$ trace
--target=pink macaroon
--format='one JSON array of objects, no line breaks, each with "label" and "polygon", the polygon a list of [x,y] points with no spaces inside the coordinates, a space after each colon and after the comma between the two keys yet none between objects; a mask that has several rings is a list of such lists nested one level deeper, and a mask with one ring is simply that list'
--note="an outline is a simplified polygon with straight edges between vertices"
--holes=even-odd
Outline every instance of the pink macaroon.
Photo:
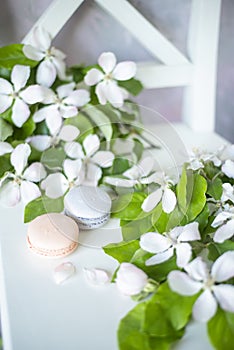
[{"label": "pink macaroon", "polygon": [[53,258],[58,258],[66,256],[73,252],[77,248],[78,244],[78,238],[79,230],[78,226],[74,220],[62,214],[56,213],[50,213],[39,216],[31,222],[28,227],[27,239],[27,243],[30,250],[35,253],[42,256]]}]

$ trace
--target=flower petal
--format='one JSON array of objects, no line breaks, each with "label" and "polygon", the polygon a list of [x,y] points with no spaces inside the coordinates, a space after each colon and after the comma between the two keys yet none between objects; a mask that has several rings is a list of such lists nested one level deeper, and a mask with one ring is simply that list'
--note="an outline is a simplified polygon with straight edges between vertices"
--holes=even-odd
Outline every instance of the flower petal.
[{"label": "flower petal", "polygon": [[152,157],[146,157],[142,159],[141,160],[138,164],[140,175],[142,177],[147,176],[152,170],[154,166],[154,159],[153,161]]},{"label": "flower petal", "polygon": [[198,240],[201,238],[198,227],[198,222],[194,222],[189,224],[188,224],[182,227],[183,228],[181,233],[179,236],[179,242],[187,241],[191,241]]},{"label": "flower petal", "polygon": [[115,177],[117,178],[108,176],[103,180],[108,184],[111,185],[118,187],[130,188],[136,185],[137,181],[135,180],[126,179]]},{"label": "flower petal", "polygon": [[140,239],[140,245],[142,249],[148,252],[153,253],[157,253],[162,252],[168,249],[172,244],[172,242],[166,237],[162,234],[161,234],[154,232],[149,232],[147,233],[142,235]]},{"label": "flower petal", "polygon": [[233,186],[229,183],[225,183],[221,186],[223,187],[223,191],[221,199],[222,203],[223,202],[230,200],[234,203],[234,190]]},{"label": "flower petal", "polygon": [[58,59],[62,61],[63,60],[66,58],[66,54],[60,50],[52,46],[50,49],[52,56],[57,58]]},{"label": "flower petal", "polygon": [[200,281],[206,281],[209,275],[209,271],[207,266],[205,262],[203,261],[201,257],[198,257],[192,261],[185,267],[184,268],[187,273],[195,280]]},{"label": "flower petal", "polygon": [[75,84],[73,81],[72,83],[60,85],[56,90],[58,95],[60,99],[62,99],[66,97],[70,94],[71,94],[74,89],[75,85]]},{"label": "flower petal", "polygon": [[161,200],[162,196],[163,193],[161,188],[158,189],[150,194],[144,201],[141,207],[143,211],[148,212],[149,212],[156,207],[160,200]]},{"label": "flower petal", "polygon": [[23,178],[29,181],[34,182],[38,182],[45,178],[46,176],[46,171],[42,163],[38,162],[34,162],[24,171]]},{"label": "flower petal", "polygon": [[225,222],[227,220],[233,217],[233,213],[232,212],[228,212],[224,211],[222,212],[220,212],[215,218],[211,225],[211,226],[215,228],[219,226]]},{"label": "flower petal", "polygon": [[45,53],[39,50],[35,47],[31,45],[24,45],[23,47],[23,51],[24,55],[28,58],[36,61],[40,61],[45,57]]},{"label": "flower petal", "polygon": [[16,174],[21,175],[23,171],[27,164],[28,158],[31,152],[30,146],[27,144],[21,144],[17,146],[16,146],[11,155],[11,163],[15,169],[16,173]]},{"label": "flower petal", "polygon": [[37,83],[44,86],[49,87],[53,84],[56,78],[57,72],[56,74],[56,69],[52,62],[50,60],[46,59],[40,63],[37,69],[36,79]]},{"label": "flower petal", "polygon": [[218,302],[223,310],[230,312],[234,312],[234,301],[233,303],[234,297],[234,285],[222,284],[220,285],[214,285],[212,289]]},{"label": "flower petal", "polygon": [[230,178],[234,178],[234,162],[230,160],[226,160],[221,169],[222,169],[223,173]]},{"label": "flower petal", "polygon": [[169,188],[165,188],[165,189],[162,196],[162,207],[164,212],[167,213],[171,213],[174,209],[176,205],[177,201],[175,193]]},{"label": "flower petal", "polygon": [[192,249],[190,245],[191,244],[185,243],[181,243],[176,245],[176,249],[177,261],[176,259],[177,266],[182,268],[186,266],[190,260],[192,256]]},{"label": "flower petal", "polygon": [[76,116],[78,113],[77,107],[73,106],[70,106],[62,105],[59,107],[59,111],[62,117],[64,118],[68,118]]},{"label": "flower petal", "polygon": [[46,196],[48,196],[50,198],[58,198],[64,195],[68,188],[68,182],[64,175],[60,173],[53,173],[55,174],[50,174],[46,179],[42,181],[41,186],[42,189],[45,190]]},{"label": "flower petal", "polygon": [[56,136],[60,129],[61,129],[62,123],[62,118],[60,114],[57,110],[54,110],[53,114],[50,114],[52,115],[46,117],[46,123],[51,135]]},{"label": "flower petal", "polygon": [[41,86],[41,87],[43,90],[44,97],[43,98],[42,103],[45,104],[56,104],[57,100],[57,96],[53,90],[45,86]]},{"label": "flower petal", "polygon": [[90,163],[89,162],[86,166],[86,177],[84,183],[85,185],[90,186],[97,186],[100,179],[102,175],[102,173],[101,169],[97,165]]},{"label": "flower petal", "polygon": [[110,73],[114,68],[116,64],[116,59],[115,55],[111,52],[104,52],[99,56],[98,60],[98,64],[101,66],[105,73]]},{"label": "flower petal", "polygon": [[51,136],[45,135],[36,135],[31,137],[30,137],[28,142],[36,149],[42,152],[49,148],[51,146],[51,142],[52,140]]},{"label": "flower petal", "polygon": [[61,140],[68,142],[72,141],[77,138],[80,132],[78,128],[72,125],[64,125],[61,129],[58,136]]},{"label": "flower petal", "polygon": [[107,168],[111,166],[115,157],[113,153],[109,151],[99,151],[95,153],[92,158],[92,161],[98,165],[103,168]]},{"label": "flower petal", "polygon": [[93,68],[87,72],[87,73],[84,78],[84,81],[86,85],[91,86],[95,85],[101,81],[104,77],[104,75],[99,69]]},{"label": "flower petal", "polygon": [[18,98],[16,98],[14,105],[13,103],[12,113],[12,117],[11,115],[12,120],[16,126],[20,128],[26,122],[30,115],[30,111],[28,105],[22,100]]},{"label": "flower petal", "polygon": [[117,64],[112,74],[113,74],[113,77],[117,80],[123,81],[128,80],[134,77],[136,73],[136,65],[134,62],[128,61],[124,61],[126,62],[121,62]]},{"label": "flower petal", "polygon": [[20,189],[19,185],[12,181],[9,181],[0,188],[0,202],[3,206],[8,207],[13,207],[19,203],[21,198],[20,195]]},{"label": "flower petal", "polygon": [[212,318],[215,314],[217,309],[217,303],[214,297],[211,292],[207,289],[199,296],[195,303],[193,307],[193,316],[196,321],[202,322],[206,322]]},{"label": "flower petal", "polygon": [[89,102],[90,100],[90,95],[88,91],[84,89],[78,89],[80,90],[76,90],[71,93],[70,94],[68,97],[63,100],[63,104],[64,103],[68,105],[73,105],[79,107],[83,106]]},{"label": "flower petal", "polygon": [[32,38],[30,44],[43,51],[45,51],[49,49],[51,44],[51,37],[48,31],[46,31],[42,26],[38,26],[34,29]]},{"label": "flower petal", "polygon": [[67,155],[71,158],[84,158],[84,154],[82,148],[82,146],[77,142],[68,142],[67,144],[66,142],[64,149]]},{"label": "flower petal", "polygon": [[99,83],[98,83],[95,89],[95,92],[101,105],[105,105],[107,103],[106,90],[106,81],[104,81]]},{"label": "flower petal", "polygon": [[85,151],[86,156],[89,157],[91,156],[99,149],[100,145],[100,141],[97,135],[94,135],[90,134],[85,138],[83,142],[83,146]]},{"label": "flower petal", "polygon": [[110,80],[111,81],[107,81],[107,82],[104,89],[105,89],[105,95],[108,101],[115,107],[117,107],[117,108],[122,106],[124,101],[122,90],[120,88],[115,82]]},{"label": "flower petal", "polygon": [[91,284],[98,285],[103,285],[109,282],[110,281],[110,277],[108,273],[104,270],[95,268],[91,269],[89,269],[85,268],[84,271],[87,279]]},{"label": "flower petal", "polygon": [[202,287],[202,283],[195,281],[185,273],[180,271],[171,271],[168,276],[168,282],[171,289],[175,292],[182,295],[186,296],[190,296],[195,294],[199,292]]},{"label": "flower petal", "polygon": [[65,81],[67,80],[71,80],[66,74],[66,65],[64,61],[57,57],[53,57],[52,60],[52,62],[57,72],[57,74],[60,79],[61,80]]},{"label": "flower petal", "polygon": [[44,107],[38,110],[33,116],[33,120],[37,123],[42,121],[54,114],[58,114],[59,113],[57,107],[58,106],[52,105],[50,106]]},{"label": "flower petal", "polygon": [[134,265],[129,263],[122,263],[117,273],[116,282],[117,287],[120,291],[121,292],[126,295],[136,295],[140,293],[144,288],[147,284],[148,278],[144,271],[143,271]]},{"label": "flower petal", "polygon": [[160,264],[168,260],[172,257],[174,252],[174,248],[172,247],[165,251],[157,254],[153,256],[147,260],[146,259],[145,265],[148,266],[159,264]]},{"label": "flower petal", "polygon": [[13,101],[13,98],[11,96],[3,95],[0,94],[0,114],[6,111],[11,105]]},{"label": "flower petal", "polygon": [[214,263],[211,270],[211,274],[213,278],[214,278],[216,282],[222,282],[234,277],[234,251],[228,251],[224,253],[214,262]]},{"label": "flower petal", "polygon": [[215,233],[213,238],[214,242],[222,243],[226,240],[230,238],[234,235],[234,220],[230,220],[225,224],[218,228],[216,232]]},{"label": "flower petal", "polygon": [[3,154],[11,153],[13,151],[13,147],[7,142],[0,142],[0,156],[5,155]]},{"label": "flower petal", "polygon": [[17,92],[25,86],[27,81],[28,81],[30,74],[30,67],[28,66],[19,65],[15,65],[13,68],[11,75],[11,80],[14,86],[14,90]]},{"label": "flower petal", "polygon": [[54,273],[54,279],[56,283],[57,284],[61,284],[73,275],[74,275],[76,270],[74,265],[70,262],[64,262],[55,268]]},{"label": "flower petal", "polygon": [[21,195],[22,201],[26,204],[37,198],[41,196],[41,193],[38,186],[32,182],[28,181],[22,181],[21,185],[20,186]]},{"label": "flower petal", "polygon": [[65,159],[64,163],[63,164],[64,172],[69,181],[71,181],[77,178],[78,177],[82,167],[82,161],[81,159],[73,160],[69,159]]},{"label": "flower petal", "polygon": [[13,88],[10,82],[9,83],[6,79],[0,78],[0,94],[7,95],[13,93]]},{"label": "flower petal", "polygon": [[44,88],[36,84],[35,85],[31,85],[21,92],[20,93],[20,97],[28,104],[34,104],[40,102],[42,102],[44,98]]}]

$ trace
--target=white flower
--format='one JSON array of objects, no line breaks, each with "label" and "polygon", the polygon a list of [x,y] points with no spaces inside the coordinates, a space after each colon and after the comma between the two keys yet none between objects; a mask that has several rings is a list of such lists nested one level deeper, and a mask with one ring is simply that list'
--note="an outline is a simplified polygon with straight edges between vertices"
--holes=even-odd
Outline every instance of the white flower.
[{"label": "white flower", "polygon": [[190,241],[199,240],[201,237],[198,228],[198,223],[194,222],[187,225],[183,226],[176,227],[167,233],[161,234],[154,232],[149,232],[141,236],[140,243],[141,248],[146,251],[152,253],[157,254],[153,256],[146,261],[147,266],[159,264],[170,259],[173,255],[175,249],[177,258],[177,265],[180,267],[184,267],[188,263],[191,258],[192,254],[192,249],[189,243],[186,242]]},{"label": "white flower", "polygon": [[234,179],[234,161],[227,159],[229,160],[224,161],[226,162],[222,165],[222,169],[221,167],[223,173],[228,177]]},{"label": "white flower", "polygon": [[100,141],[97,135],[88,135],[83,142],[83,149],[79,143],[75,142],[68,142],[65,146],[65,151],[67,155],[71,158],[76,159],[82,159],[82,168],[85,175],[85,178],[82,185],[93,186],[97,186],[98,182],[102,176],[102,172],[101,168],[106,168],[111,166],[113,162],[114,158],[114,154],[109,151],[99,151],[100,145]]},{"label": "white flower", "polygon": [[105,182],[113,186],[126,187],[128,188],[133,187],[139,184],[149,184],[153,182],[154,182],[154,174],[149,176],[148,176],[151,171],[152,171],[154,164],[152,157],[147,157],[143,159],[138,163],[123,173],[124,178],[112,177],[105,177]]},{"label": "white flower", "polygon": [[36,149],[42,152],[43,151],[51,147],[51,146],[55,146],[59,144],[60,142],[61,141],[70,142],[76,139],[78,136],[80,132],[78,128],[72,125],[63,125],[60,130],[55,131],[55,127],[51,128],[51,126],[49,129],[52,135],[36,135],[28,138],[27,141],[28,142]]},{"label": "white flower", "polygon": [[70,83],[59,86],[56,90],[56,94],[52,89],[44,88],[44,98],[42,102],[45,104],[48,104],[48,106],[42,108],[37,111],[33,116],[33,120],[37,123],[46,120],[46,123],[52,135],[53,135],[61,128],[62,124],[62,118],[68,118],[76,116],[78,113],[78,107],[83,106],[88,103],[90,99],[88,91],[81,89],[74,91],[75,83]]},{"label": "white flower", "polygon": [[66,56],[63,52],[51,46],[51,37],[48,32],[41,27],[36,27],[33,32],[33,34],[29,42],[25,42],[23,49],[25,56],[33,60],[38,61],[42,61],[39,65],[37,70],[36,81],[40,84],[44,86],[50,87],[54,82],[57,74],[61,80],[67,80],[68,78],[66,75],[66,66],[64,60]]},{"label": "white flower", "polygon": [[13,151],[11,155],[11,163],[15,171],[14,173],[10,172],[6,174],[1,184],[0,193],[0,202],[4,205],[10,207],[17,205],[20,202],[21,198],[25,204],[35,199],[41,195],[41,193],[38,187],[34,182],[39,182],[46,176],[46,172],[42,164],[38,162],[32,163],[27,169],[26,167],[29,156],[31,152],[30,148],[28,144],[19,144]]},{"label": "white flower", "polygon": [[234,203],[234,190],[233,186],[229,183],[224,183],[222,186],[223,190],[221,198],[221,202],[223,203],[227,201],[230,201]]},{"label": "white flower", "polygon": [[88,269],[89,268],[84,268],[85,275],[88,281],[89,282],[94,285],[103,285],[108,283],[109,281],[110,283],[110,277],[109,273],[105,270],[96,268]]},{"label": "white flower", "polygon": [[80,185],[83,181],[84,177],[84,173],[82,167],[82,162],[80,159],[74,160],[69,159],[65,159],[63,163],[63,168],[64,174],[58,172],[51,174],[45,179],[41,182],[41,187],[45,192],[46,196],[50,198],[58,198],[64,195],[69,189]]},{"label": "white flower", "polygon": [[98,63],[103,71],[95,68],[89,70],[84,79],[85,83],[89,86],[97,85],[95,91],[98,97],[99,102],[103,105],[109,102],[114,106],[118,107],[122,106],[125,98],[127,98],[125,90],[118,86],[117,81],[123,81],[131,79],[136,73],[136,63],[129,61],[121,62],[116,65],[116,58],[114,54],[110,52],[104,52],[99,56]]},{"label": "white flower", "polygon": [[44,96],[44,91],[42,87],[38,85],[32,85],[24,89],[30,75],[30,68],[27,66],[19,65],[15,65],[11,73],[11,83],[5,79],[0,78],[0,114],[4,112],[12,105],[12,113],[11,117],[14,124],[18,127],[20,127],[26,122],[30,115],[30,110],[28,105],[34,104],[43,100]]},{"label": "white flower", "polygon": [[119,290],[124,294],[130,296],[136,295],[140,293],[144,288],[147,284],[148,280],[148,278],[144,271],[143,271],[134,265],[130,263],[122,263],[117,273],[116,283]]},{"label": "white flower", "polygon": [[13,147],[7,142],[0,142],[0,156],[10,153],[13,151]]},{"label": "white flower", "polygon": [[143,211],[148,212],[155,208],[158,203],[162,200],[162,205],[163,211],[167,213],[171,213],[174,209],[176,205],[177,201],[175,193],[170,189],[170,185],[173,184],[172,180],[162,172],[159,172],[154,174],[150,176],[150,181],[154,182],[160,185],[160,187],[150,194],[144,201],[142,205],[142,207]]},{"label": "white flower", "polygon": [[191,151],[190,155],[190,159],[189,162],[188,169],[191,169],[195,171],[200,169],[203,168],[204,168],[204,163],[208,161],[212,161],[215,166],[219,166],[221,165],[221,161],[216,153],[214,153],[206,152],[200,149],[196,148],[195,148]]},{"label": "white flower", "polygon": [[225,145],[221,147],[218,151],[218,155],[221,160],[224,161],[229,160],[227,159],[234,161],[234,145],[232,144],[230,145]]},{"label": "white flower", "polygon": [[224,310],[230,312],[234,312],[234,286],[227,284],[219,284],[233,277],[234,277],[234,251],[228,251],[220,256],[214,263],[210,271],[204,261],[199,257],[194,260],[184,268],[187,273],[179,271],[173,271],[168,274],[168,281],[169,285],[172,290],[182,295],[187,296],[196,295],[201,289],[203,291],[196,301],[193,307],[193,316],[195,320],[202,322],[206,322],[215,315],[217,308],[217,303]]}]

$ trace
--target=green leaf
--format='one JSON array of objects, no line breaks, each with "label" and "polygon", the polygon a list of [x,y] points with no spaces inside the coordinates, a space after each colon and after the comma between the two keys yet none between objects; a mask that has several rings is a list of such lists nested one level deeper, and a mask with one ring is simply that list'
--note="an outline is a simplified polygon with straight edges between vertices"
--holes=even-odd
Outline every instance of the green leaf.
[{"label": "green leaf", "polygon": [[218,177],[213,180],[209,180],[208,183],[207,193],[216,200],[220,200],[222,195],[223,190],[222,186],[222,182],[220,178],[219,179]]},{"label": "green leaf", "polygon": [[24,215],[24,222],[26,223],[31,221],[37,217],[46,213],[51,213],[51,212],[55,213],[59,213],[63,211],[64,207],[63,201],[63,197],[58,198],[56,199],[52,199],[45,196],[36,199],[28,203],[25,208]]},{"label": "green leaf", "polygon": [[187,223],[185,220],[186,219],[184,215],[179,209],[178,207],[174,207],[176,208],[169,214],[165,213],[162,208],[162,203],[161,201],[153,211],[152,216],[152,225],[154,226],[155,230],[161,233],[166,232],[167,232],[176,226],[183,225]]},{"label": "green leaf", "polygon": [[128,168],[129,170],[129,161],[127,159],[121,158],[115,158],[113,162],[113,164],[111,168],[109,169],[109,173],[112,175],[119,175],[124,173]]},{"label": "green leaf", "polygon": [[129,193],[119,197],[118,199],[112,202],[112,216],[116,218],[119,218],[125,220],[133,220],[137,218],[141,213],[142,211],[141,206],[143,202],[147,195],[144,193],[138,192],[134,192],[136,193]]},{"label": "green leaf", "polygon": [[29,66],[31,67],[35,67],[38,63],[39,62],[31,60],[27,58],[26,58],[22,50],[23,46],[22,44],[13,44],[8,46],[2,47],[0,49],[0,67],[2,67],[8,69],[12,69],[16,64]]},{"label": "green leaf", "polygon": [[183,330],[190,318],[192,312],[192,308],[195,301],[198,295],[185,297],[178,294],[172,291],[169,287],[167,283],[163,283],[158,289],[156,293],[147,304],[145,311],[144,330],[151,335],[156,336],[170,336],[174,335],[175,337],[180,338],[183,334]]},{"label": "green leaf", "polygon": [[13,129],[11,125],[9,124],[4,120],[0,118],[0,141],[5,141],[7,138],[13,134]]},{"label": "green leaf", "polygon": [[105,104],[107,105],[99,105],[95,106],[96,108],[102,112],[109,118],[112,123],[119,123],[120,121],[121,115],[120,111],[116,109],[109,104]]},{"label": "green leaf", "polygon": [[86,136],[93,133],[93,126],[91,122],[89,120],[83,113],[79,112],[80,113],[76,116],[71,118],[67,118],[64,123],[66,125],[72,125],[77,127],[80,131],[80,133],[78,137],[78,141],[82,143]]},{"label": "green leaf", "polygon": [[41,162],[46,166],[51,169],[56,168],[62,168],[63,163],[64,159],[65,161],[66,155],[63,149],[57,148],[51,148],[49,149],[44,151],[41,157]]},{"label": "green leaf", "polygon": [[24,125],[20,128],[15,127],[14,133],[13,136],[15,140],[24,140],[28,137],[32,135],[36,127],[36,125],[32,118],[30,118],[23,124]]},{"label": "green leaf", "polygon": [[6,171],[8,171],[12,169],[12,166],[10,162],[10,158],[9,155],[2,155],[4,156],[0,156],[0,178],[4,175]]},{"label": "green leaf", "polygon": [[8,80],[10,79],[11,71],[8,69],[1,67],[0,68],[0,77],[4,78],[4,79]]},{"label": "green leaf", "polygon": [[207,183],[204,177],[197,173],[193,173],[191,170],[187,170],[184,168],[179,182],[176,189],[179,208],[186,216],[189,222],[195,219],[203,209],[206,203],[206,197]]},{"label": "green leaf", "polygon": [[143,217],[138,219],[134,219],[130,221],[128,221],[121,219],[120,222],[122,233],[123,240],[128,241],[134,240],[140,238],[141,235],[147,232],[152,231],[152,228],[151,215],[150,215]]},{"label": "green leaf", "polygon": [[177,265],[176,264],[176,260],[175,256],[165,262],[162,263],[157,265],[150,266],[146,266],[145,263],[153,254],[147,252],[140,248],[136,251],[131,260],[131,262],[141,269],[151,278],[157,281],[158,282],[164,281],[167,277],[167,276],[170,271],[178,269]]},{"label": "green leaf", "polygon": [[138,80],[134,78],[132,78],[126,81],[118,81],[118,85],[124,88],[128,91],[133,95],[136,96],[142,91],[143,87],[142,83]]},{"label": "green leaf", "polygon": [[208,258],[213,261],[214,261],[221,255],[227,251],[234,250],[234,242],[230,240],[226,240],[225,242],[219,244],[214,242],[210,243],[208,247],[209,253]]},{"label": "green leaf", "polygon": [[73,77],[73,81],[76,81],[74,82],[79,83],[83,81],[85,75],[84,71],[84,67],[82,66],[73,66],[69,68],[68,73],[69,74],[71,73]]},{"label": "green leaf", "polygon": [[91,105],[88,105],[84,110],[85,112],[95,125],[97,125],[100,130],[108,142],[111,140],[113,129],[112,131],[112,127],[110,119],[101,111],[97,108]]},{"label": "green leaf", "polygon": [[225,312],[224,310],[220,309],[218,309],[215,316],[209,321],[207,325],[208,333],[210,340],[212,344],[216,350],[233,350],[234,328],[234,313]]},{"label": "green leaf", "polygon": [[146,304],[147,303],[140,303],[133,308],[121,321],[119,325],[118,332],[118,345],[120,350],[156,350],[154,349],[163,350],[169,350],[169,345],[173,340],[168,338],[158,337],[152,337],[142,330],[143,326]]},{"label": "green leaf", "polygon": [[125,262],[129,262],[132,258],[136,251],[137,250],[139,249],[139,241],[137,240],[132,240],[134,241],[116,243],[108,244],[107,246],[103,247],[103,249],[105,252],[107,254],[111,256],[116,259],[119,263]]},{"label": "green leaf", "polygon": [[200,214],[197,216],[195,221],[199,223],[199,230],[202,235],[203,233],[203,232],[207,226],[208,225],[208,221],[210,214],[209,208],[207,204],[207,202]]}]

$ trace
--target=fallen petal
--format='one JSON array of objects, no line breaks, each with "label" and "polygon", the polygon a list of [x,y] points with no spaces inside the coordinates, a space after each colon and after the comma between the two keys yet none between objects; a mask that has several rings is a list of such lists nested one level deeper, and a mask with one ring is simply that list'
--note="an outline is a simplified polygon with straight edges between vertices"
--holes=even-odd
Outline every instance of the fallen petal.
[{"label": "fallen petal", "polygon": [[56,283],[57,284],[61,284],[71,277],[71,276],[75,274],[76,270],[74,265],[70,262],[66,262],[57,266],[54,271],[54,279]]},{"label": "fallen petal", "polygon": [[104,270],[95,268],[91,269],[84,268],[84,270],[87,280],[91,283],[95,285],[103,285],[109,282],[110,282],[110,276],[108,272]]}]

